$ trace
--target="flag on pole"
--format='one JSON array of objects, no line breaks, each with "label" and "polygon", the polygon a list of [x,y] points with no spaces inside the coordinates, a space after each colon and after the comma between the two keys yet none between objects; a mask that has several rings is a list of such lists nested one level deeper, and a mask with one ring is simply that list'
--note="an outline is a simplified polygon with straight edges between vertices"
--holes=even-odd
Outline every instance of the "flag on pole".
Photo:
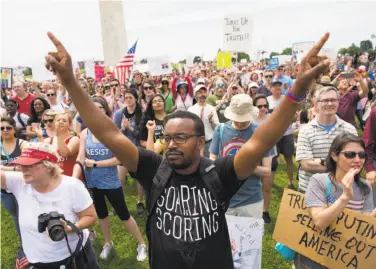
[{"label": "flag on pole", "polygon": [[128,52],[120,61],[116,66],[114,70],[115,79],[116,78],[117,78],[121,84],[125,84],[128,77],[132,68],[134,63],[134,58],[137,44],[137,40],[134,45],[130,48]]}]

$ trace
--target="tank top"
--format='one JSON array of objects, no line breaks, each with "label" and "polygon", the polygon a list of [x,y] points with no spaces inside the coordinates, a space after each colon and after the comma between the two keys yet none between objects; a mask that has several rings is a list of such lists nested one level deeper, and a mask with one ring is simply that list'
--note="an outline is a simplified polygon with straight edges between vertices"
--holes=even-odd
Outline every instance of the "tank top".
[{"label": "tank top", "polygon": [[[17,138],[16,143],[16,145],[13,151],[9,154],[5,149],[3,146],[3,142],[2,141],[0,146],[1,148],[1,166],[6,166],[11,162],[16,159],[21,155],[21,150],[20,146],[23,142],[23,141]],[[4,193],[8,193],[8,192],[2,189],[1,188],[1,192]]]},{"label": "tank top", "polygon": [[[89,188],[108,189],[116,189],[121,187],[121,184],[118,175],[117,165],[110,167],[86,167],[85,172],[87,179]],[[99,142],[94,142],[92,133],[87,129],[86,148],[86,158],[91,159],[97,161],[107,160],[113,158],[114,154],[105,146]]]},{"label": "tank top", "polygon": [[[59,153],[59,158],[58,163],[62,170],[64,175],[71,176],[73,175],[73,169],[76,162],[77,157],[78,153],[72,156],[68,157],[62,157],[60,154],[60,152],[58,148],[57,151],[58,155]],[[70,137],[65,140],[65,144],[68,145],[68,144],[72,137],[74,136]],[[50,144],[52,145],[55,137],[51,137],[53,138],[50,138]]]}]

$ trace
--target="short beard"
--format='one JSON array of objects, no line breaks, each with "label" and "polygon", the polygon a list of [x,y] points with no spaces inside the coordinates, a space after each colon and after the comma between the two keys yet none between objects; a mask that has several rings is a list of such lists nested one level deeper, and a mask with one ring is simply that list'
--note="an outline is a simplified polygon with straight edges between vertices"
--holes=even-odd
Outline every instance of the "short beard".
[{"label": "short beard", "polygon": [[181,170],[186,169],[192,165],[192,162],[185,160],[184,161],[182,164],[178,164],[172,163],[169,162],[169,165],[175,170]]}]

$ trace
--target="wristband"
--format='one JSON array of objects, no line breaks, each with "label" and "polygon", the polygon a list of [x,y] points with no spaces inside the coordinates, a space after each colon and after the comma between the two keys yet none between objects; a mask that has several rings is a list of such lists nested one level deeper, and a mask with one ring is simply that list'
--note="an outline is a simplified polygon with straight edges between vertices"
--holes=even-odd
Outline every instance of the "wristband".
[{"label": "wristband", "polygon": [[298,97],[300,96],[296,96],[291,92],[290,87],[287,91],[287,94],[286,95],[290,101],[296,101],[294,102],[299,103],[305,100],[306,98],[306,94],[302,95],[304,96]]},{"label": "wristband", "polygon": [[93,163],[93,167],[96,168],[97,167],[97,163]]}]

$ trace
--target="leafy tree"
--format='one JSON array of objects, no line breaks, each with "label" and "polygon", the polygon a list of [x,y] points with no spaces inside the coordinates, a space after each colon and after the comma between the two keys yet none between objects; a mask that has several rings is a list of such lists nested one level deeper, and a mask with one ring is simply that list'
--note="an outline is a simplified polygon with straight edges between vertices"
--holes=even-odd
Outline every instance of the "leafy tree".
[{"label": "leafy tree", "polygon": [[241,59],[246,59],[247,61],[247,63],[250,59],[250,57],[247,53],[243,52],[238,52],[237,55],[237,60],[239,63]]},{"label": "leafy tree", "polygon": [[359,54],[361,51],[360,47],[357,46],[353,43],[348,49],[348,51],[349,55],[354,56],[355,54]]},{"label": "leafy tree", "polygon": [[270,57],[271,58],[274,56],[281,55],[279,53],[275,52],[271,52]]},{"label": "leafy tree", "polygon": [[364,40],[360,42],[360,48],[361,52],[365,52],[369,50],[372,50],[373,49],[373,45],[371,41],[369,40]]},{"label": "leafy tree", "polygon": [[180,64],[186,64],[186,59],[179,61]]},{"label": "leafy tree", "polygon": [[292,55],[292,48],[290,47],[288,47],[284,49],[281,53],[281,55]]}]

